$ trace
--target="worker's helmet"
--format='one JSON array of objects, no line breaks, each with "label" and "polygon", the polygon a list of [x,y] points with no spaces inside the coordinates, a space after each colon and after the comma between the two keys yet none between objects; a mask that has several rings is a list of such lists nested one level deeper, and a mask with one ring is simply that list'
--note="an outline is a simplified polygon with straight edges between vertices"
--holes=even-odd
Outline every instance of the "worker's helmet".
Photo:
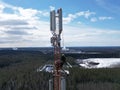
[{"label": "worker's helmet", "polygon": [[63,53],[61,56],[65,56]]}]

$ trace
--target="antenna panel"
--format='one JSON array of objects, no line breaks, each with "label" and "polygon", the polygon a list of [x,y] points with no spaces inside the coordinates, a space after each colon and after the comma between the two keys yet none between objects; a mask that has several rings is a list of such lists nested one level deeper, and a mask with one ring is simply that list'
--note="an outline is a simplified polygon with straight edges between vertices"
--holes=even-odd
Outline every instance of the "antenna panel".
[{"label": "antenna panel", "polygon": [[61,8],[56,12],[58,13],[59,23],[59,30],[61,33],[62,29],[62,9]]},{"label": "antenna panel", "polygon": [[55,10],[54,10],[50,12],[50,29],[51,31],[55,31],[56,29],[56,21]]}]

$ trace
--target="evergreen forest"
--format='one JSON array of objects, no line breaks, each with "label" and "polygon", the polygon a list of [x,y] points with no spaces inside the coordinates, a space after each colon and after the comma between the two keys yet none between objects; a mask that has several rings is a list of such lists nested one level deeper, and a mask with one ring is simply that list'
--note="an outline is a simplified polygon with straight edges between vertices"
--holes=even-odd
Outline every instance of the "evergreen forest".
[{"label": "evergreen forest", "polygon": [[[44,53],[40,51],[20,51],[6,50],[2,50],[4,51],[0,51],[0,90],[48,90],[49,86],[49,84],[48,82],[51,77],[52,79],[52,74],[51,74],[47,72],[37,72],[37,68],[46,64],[47,63],[53,63],[53,53]],[[73,68],[69,68],[70,74],[69,76],[66,76],[66,90],[120,90],[120,68],[111,68],[93,69],[85,69],[78,66],[75,61],[76,60],[74,57],[67,55],[67,61],[74,66]]]}]

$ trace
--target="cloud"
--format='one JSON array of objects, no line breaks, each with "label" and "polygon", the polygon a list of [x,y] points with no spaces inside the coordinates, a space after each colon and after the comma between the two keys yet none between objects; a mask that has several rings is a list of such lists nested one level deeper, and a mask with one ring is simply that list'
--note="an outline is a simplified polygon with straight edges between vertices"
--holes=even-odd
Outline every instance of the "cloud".
[{"label": "cloud", "polygon": [[64,23],[67,24],[74,20],[76,17],[77,19],[77,15],[69,14],[68,17],[64,18],[63,19]]},{"label": "cloud", "polygon": [[0,39],[1,43],[0,45],[2,46],[2,44],[8,44],[9,42],[9,46],[11,44],[12,45],[14,43],[18,42],[22,44],[21,41],[24,41],[23,37],[22,37],[19,35],[13,35],[3,34],[5,35],[1,35]]},{"label": "cloud", "polygon": [[[31,47],[36,46],[51,46],[50,42],[50,38],[52,35],[50,31],[49,26],[50,26],[49,21],[44,21],[43,18],[48,18],[49,14],[49,11],[43,10],[38,10],[30,8],[24,8],[10,5],[5,3],[1,3],[0,15],[0,47],[23,47],[27,46]],[[88,10],[86,11],[80,11],[73,14],[68,14],[66,18],[65,16],[63,19],[65,24],[63,28],[65,37],[64,37],[66,47],[67,46],[78,46],[103,45],[120,45],[120,39],[118,39],[120,35],[120,31],[114,30],[103,30],[95,28],[87,27],[89,26],[84,26],[80,25],[79,27],[73,26],[71,26],[67,23],[69,23],[80,17],[84,17],[84,19],[91,20],[91,18],[93,18],[93,22],[100,20],[97,16],[95,16],[97,14],[94,12],[92,12]],[[7,13],[5,10],[6,8],[11,10],[12,11],[11,13]],[[104,16],[104,20],[110,19],[110,16],[109,18],[105,18]],[[96,17],[97,20],[94,19],[94,17]],[[79,21],[80,24],[83,22]],[[103,22],[103,17],[101,19]],[[51,8],[52,10],[52,7]]]},{"label": "cloud", "polygon": [[[0,2],[0,20],[0,46],[3,47],[13,47],[18,45],[19,46],[41,46],[43,45],[39,43],[39,44],[36,42],[42,42],[44,45],[42,46],[45,46],[49,44],[50,46],[49,40],[50,34],[49,27],[49,23],[45,21],[41,20],[41,18],[50,16],[49,15],[49,12],[45,10],[38,10],[30,8],[25,8],[13,6],[9,4],[2,2]],[[9,14],[6,10],[6,9],[11,11]],[[47,43],[43,43],[44,42],[49,42]],[[36,43],[33,43],[34,42]]]},{"label": "cloud", "polygon": [[19,14],[24,17],[33,17],[35,16],[40,12],[34,9],[29,9],[31,8],[27,9],[26,9],[19,7],[18,10]]},{"label": "cloud", "polygon": [[26,21],[22,20],[16,20],[11,19],[7,20],[0,20],[0,26],[6,26],[10,25],[9,26],[13,25],[17,26],[15,25],[28,25],[28,23]]},{"label": "cloud", "polygon": [[9,31],[5,31],[5,33],[12,35],[27,35],[28,33],[24,31],[11,30]]},{"label": "cloud", "polygon": [[91,12],[88,10],[86,11],[81,11],[74,14],[68,14],[68,16],[63,18],[64,23],[67,24],[71,22],[75,19],[82,16],[87,19],[92,15],[93,15],[97,14],[95,12]]},{"label": "cloud", "polygon": [[5,7],[3,6],[5,5],[0,4],[0,13],[2,13]]},{"label": "cloud", "polygon": [[72,14],[68,14],[68,16],[67,17],[63,17],[63,20],[64,24],[68,24],[75,20],[76,19],[80,17],[84,17],[84,19],[86,19],[92,22],[102,21],[107,20],[112,20],[113,18],[114,17],[106,16],[97,16],[95,12],[92,12],[88,10],[86,11],[82,11]]},{"label": "cloud", "polygon": [[99,17],[93,17],[89,20],[92,22],[102,21],[107,20],[112,20],[113,18],[113,17],[101,16]]},{"label": "cloud", "polygon": [[55,8],[54,6],[53,6],[49,6],[49,7],[51,11],[56,9]]},{"label": "cloud", "polygon": [[99,17],[99,20],[110,20],[114,18],[112,17],[106,17],[102,16],[104,17]]},{"label": "cloud", "polygon": [[109,30],[111,29],[107,30],[101,29],[89,27],[88,26],[80,27],[65,26],[64,29],[64,36],[65,34],[64,39],[66,47],[67,46],[114,46],[114,45],[118,46],[120,45],[119,41],[120,43],[120,39],[118,39],[120,34],[120,31],[118,30]]},{"label": "cloud", "polygon": [[97,13],[93,12],[90,12],[89,10],[84,12],[84,16],[85,18],[89,18],[91,15],[95,15]]},{"label": "cloud", "polygon": [[81,24],[83,23],[79,21],[76,23]]},{"label": "cloud", "polygon": [[89,20],[92,22],[96,22],[98,20],[96,19],[98,18],[94,17]]}]

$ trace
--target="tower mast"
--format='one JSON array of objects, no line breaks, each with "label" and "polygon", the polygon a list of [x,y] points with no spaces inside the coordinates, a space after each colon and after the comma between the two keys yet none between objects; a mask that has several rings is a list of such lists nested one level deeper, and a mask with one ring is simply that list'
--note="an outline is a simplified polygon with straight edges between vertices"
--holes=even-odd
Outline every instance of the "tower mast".
[{"label": "tower mast", "polygon": [[51,10],[50,15],[50,29],[52,33],[53,36],[51,38],[51,43],[54,48],[54,66],[53,77],[54,75],[53,82],[53,90],[64,90],[61,88],[63,88],[61,84],[62,84],[61,81],[62,76],[61,71],[62,67],[61,62],[61,40],[62,26],[62,9],[61,8],[57,10],[57,14],[54,9],[52,12]]}]

